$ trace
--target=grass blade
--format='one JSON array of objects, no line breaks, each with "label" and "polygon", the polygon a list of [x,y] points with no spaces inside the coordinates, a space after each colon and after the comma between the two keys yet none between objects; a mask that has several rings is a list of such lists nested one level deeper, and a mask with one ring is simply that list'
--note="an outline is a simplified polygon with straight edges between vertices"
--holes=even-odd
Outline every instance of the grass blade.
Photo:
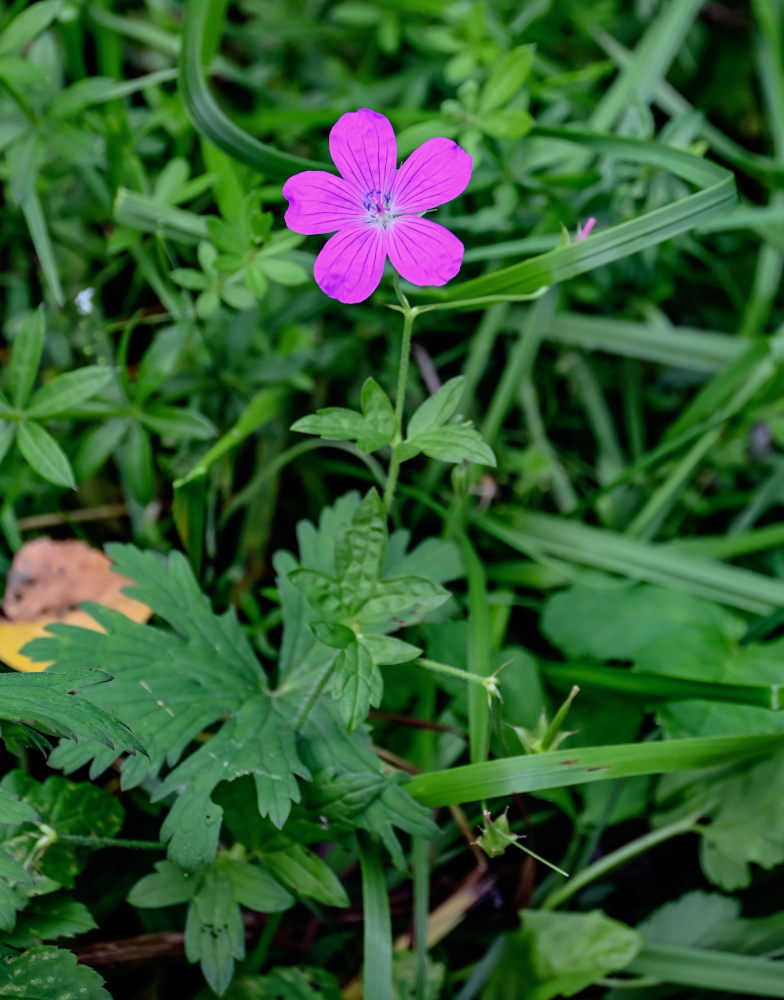
[{"label": "grass blade", "polygon": [[432,807],[456,804],[617,778],[678,772],[734,763],[784,749],[784,734],[688,738],[657,743],[623,744],[582,748],[512,757],[458,767],[415,776],[405,787],[408,792],[423,805]]}]

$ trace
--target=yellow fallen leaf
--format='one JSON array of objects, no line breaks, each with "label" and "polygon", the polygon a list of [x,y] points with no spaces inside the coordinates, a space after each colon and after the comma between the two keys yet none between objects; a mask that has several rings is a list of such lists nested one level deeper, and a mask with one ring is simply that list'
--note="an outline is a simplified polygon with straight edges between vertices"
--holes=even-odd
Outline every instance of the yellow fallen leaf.
[{"label": "yellow fallen leaf", "polygon": [[38,538],[24,545],[15,556],[8,574],[0,621],[0,660],[14,670],[32,672],[44,670],[50,663],[35,661],[19,652],[29,641],[47,634],[48,627],[54,624],[74,625],[98,631],[103,630],[90,615],[77,607],[82,602],[93,601],[119,611],[136,622],[145,623],[153,613],[147,605],[121,593],[122,588],[131,585],[132,581],[111,571],[111,562],[104,553],[78,540],[56,541],[46,538]]}]

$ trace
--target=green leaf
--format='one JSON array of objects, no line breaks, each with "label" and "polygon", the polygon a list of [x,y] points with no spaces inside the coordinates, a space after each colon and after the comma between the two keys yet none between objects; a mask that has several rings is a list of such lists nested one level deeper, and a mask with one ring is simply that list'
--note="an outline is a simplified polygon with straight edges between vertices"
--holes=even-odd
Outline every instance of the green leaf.
[{"label": "green leaf", "polygon": [[42,419],[65,413],[76,405],[91,398],[107,385],[113,375],[113,370],[108,366],[89,366],[59,375],[43,386],[33,395],[25,409],[28,417]]},{"label": "green leaf", "polygon": [[78,963],[75,955],[68,950],[45,946],[35,946],[19,954],[8,954],[0,959],[0,997],[12,997],[16,1000],[62,1000],[66,996],[73,996],[83,1000],[111,1000],[110,995],[103,986],[104,981],[100,975],[88,966]]},{"label": "green leaf", "polygon": [[204,475],[212,464],[229,452],[251,434],[274,419],[282,409],[283,395],[279,389],[261,389],[252,398],[240,417],[232,428],[220,438],[186,475],[174,483],[175,490],[194,479]]},{"label": "green leaf", "polygon": [[507,936],[502,958],[494,970],[483,994],[484,1000],[503,1000],[515,996],[525,996],[527,1000],[546,1000],[558,996],[573,996],[607,974],[627,967],[639,953],[643,941],[639,932],[597,911],[577,913],[522,910],[522,929]]},{"label": "green leaf", "polygon": [[259,695],[248,699],[211,739],[170,772],[154,793],[153,800],[158,801],[173,793],[180,794],[164,821],[161,832],[163,838],[169,841],[169,857],[183,868],[191,869],[208,862],[215,856],[223,811],[209,796],[219,781],[229,781],[249,773],[254,777],[259,815],[268,817],[276,827],[282,827],[287,819],[292,802],[300,799],[296,776],[307,778],[311,775],[297,755],[294,732],[288,720],[280,714],[269,695]]},{"label": "green leaf", "polygon": [[212,422],[198,411],[184,407],[162,406],[143,412],[140,416],[140,421],[148,428],[158,434],[179,439],[207,440],[217,435],[217,430]]},{"label": "green leaf", "polygon": [[368,651],[375,664],[397,664],[411,661],[423,653],[420,648],[408,643],[390,636],[367,634],[359,637],[359,643]]},{"label": "green leaf", "polygon": [[15,948],[31,947],[41,941],[72,937],[86,933],[98,927],[88,908],[82,903],[63,894],[48,895],[44,898],[33,898],[19,918],[12,934],[3,936],[4,943]]},{"label": "green leaf", "polygon": [[535,119],[526,111],[514,109],[506,109],[489,113],[481,119],[481,128],[486,134],[498,138],[519,138],[527,134],[533,126]]},{"label": "green leaf", "polygon": [[36,810],[27,802],[22,801],[19,797],[3,789],[0,789],[0,825],[19,825],[38,821],[40,817]]},{"label": "green leaf", "polygon": [[324,408],[295,422],[291,429],[298,432],[316,434],[327,440],[355,440],[360,451],[368,453],[383,447],[391,442],[395,430],[394,411],[390,400],[373,378],[368,378],[364,383],[361,394],[361,414],[349,409],[338,407]]},{"label": "green leaf", "polygon": [[594,153],[662,168],[702,188],[698,192],[591,236],[588,240],[576,242],[470,280],[451,284],[447,290],[428,292],[438,303],[467,301],[475,305],[478,298],[508,295],[526,295],[659,243],[729,210],[736,204],[737,196],[732,175],[714,164],[662,144],[564,127],[537,124],[531,128],[529,136],[574,143]]},{"label": "green leaf", "polygon": [[527,79],[533,64],[534,46],[525,45],[514,48],[496,64],[481,91],[479,102],[479,118],[484,126],[487,114],[504,105],[516,95]]},{"label": "green leaf", "polygon": [[429,457],[447,462],[457,463],[463,460],[495,467],[496,461],[493,451],[470,421],[466,422],[446,425],[436,430],[421,433],[405,443],[416,447]]},{"label": "green leaf", "polygon": [[62,0],[38,0],[40,1],[23,10],[15,17],[11,21],[0,34],[0,56],[6,56],[25,45],[46,29],[57,16],[62,6]]},{"label": "green leaf", "polygon": [[[133,755],[138,753],[145,754],[144,746],[125,724],[109,713],[98,708],[83,696],[84,690],[110,682],[111,676],[101,671],[85,669],[80,665],[68,671],[52,671],[16,674],[0,674],[0,720],[32,726],[45,732],[85,741],[94,741],[107,747],[114,758],[120,750]],[[34,655],[27,644],[27,655]]]},{"label": "green leaf", "polygon": [[302,266],[292,261],[284,259],[269,257],[256,258],[255,267],[271,280],[283,285],[292,286],[301,284],[308,280],[308,274]]},{"label": "green leaf", "polygon": [[365,647],[356,642],[340,651],[336,659],[333,683],[334,696],[339,699],[343,718],[350,733],[362,724],[367,716],[370,706],[376,706],[380,703],[383,692],[383,681],[379,670]]},{"label": "green leaf", "polygon": [[76,483],[68,459],[53,436],[38,423],[31,421],[24,421],[17,424],[16,439],[20,452],[32,469],[42,477],[58,486],[76,489]]},{"label": "green leaf", "polygon": [[149,435],[139,422],[131,422],[128,433],[119,455],[120,464],[125,476],[130,493],[136,502],[142,505],[148,504],[155,495],[155,472],[153,451]]},{"label": "green leaf", "polygon": [[674,945],[651,945],[645,947],[627,968],[629,972],[663,982],[705,990],[715,990],[741,996],[784,997],[783,962],[712,950],[692,948]]},{"label": "green leaf", "polygon": [[569,786],[618,777],[686,771],[744,761],[784,749],[784,734],[729,737],[704,737],[643,744],[615,744],[549,752],[472,764],[415,776],[407,785],[408,791],[419,801],[432,807],[544,789]]},{"label": "green leaf", "polygon": [[300,844],[293,844],[282,851],[262,852],[262,861],[281,882],[298,895],[310,898],[329,906],[345,907],[349,905],[348,895],[335,874],[321,858]]},{"label": "green leaf", "polygon": [[14,406],[22,407],[28,399],[40,365],[45,336],[45,322],[43,306],[33,312],[28,313],[20,327],[13,344],[7,375],[7,383],[11,392]]},{"label": "green leaf", "polygon": [[249,165],[266,176],[286,178],[294,172],[309,169],[332,169],[331,165],[308,160],[282,152],[255,139],[232,122],[220,108],[205,82],[203,59],[204,46],[209,18],[209,0],[193,0],[186,9],[180,64],[180,87],[186,112],[196,131],[233,158]]},{"label": "green leaf", "polygon": [[423,433],[440,428],[449,421],[456,411],[462,397],[466,380],[464,376],[457,376],[444,383],[438,391],[423,402],[414,413],[408,424],[408,439],[412,439]]},{"label": "green leaf", "polygon": [[391,628],[404,625],[410,625],[420,620],[430,611],[440,606],[449,599],[449,592],[439,585],[425,579],[413,577],[404,577],[396,579],[382,580],[377,583],[372,595],[362,606],[356,616],[358,621],[364,625],[384,624]]},{"label": "green leaf", "polygon": [[780,911],[764,917],[741,918],[741,900],[718,893],[694,890],[659,907],[638,926],[647,945],[676,945],[750,954],[778,953],[784,930],[784,914]]},{"label": "green leaf", "polygon": [[127,901],[133,906],[145,908],[155,908],[176,905],[190,900],[199,887],[199,879],[193,873],[186,871],[170,861],[164,860],[155,863],[155,873],[145,876],[135,884],[128,894]]},{"label": "green leaf", "polygon": [[371,489],[362,500],[353,517],[351,524],[338,533],[335,543],[335,571],[341,586],[342,601],[349,614],[355,613],[374,592],[381,573],[387,542],[386,518],[382,502],[375,489]]},{"label": "green leaf", "polygon": [[657,788],[658,812],[661,821],[689,814],[698,814],[708,821],[701,829],[700,862],[707,879],[726,889],[738,889],[750,884],[752,863],[769,870],[784,861],[784,808],[775,790],[784,775],[784,754],[778,753],[745,769],[723,769],[701,776],[698,782],[694,776],[672,775],[662,780]]},{"label": "green leaf", "polygon": [[344,604],[342,590],[339,582],[323,573],[307,569],[295,569],[288,577],[291,583],[303,593],[315,611],[329,622],[338,622],[347,615],[347,610]]},{"label": "green leaf", "polygon": [[15,424],[9,421],[4,421],[0,420],[0,462],[1,464],[10,447],[13,442],[15,435]]},{"label": "green leaf", "polygon": [[294,905],[295,900],[291,895],[280,883],[284,878],[279,881],[269,871],[254,864],[234,860],[224,856],[220,858],[217,863],[230,881],[236,901],[240,904],[258,912],[280,912]]},{"label": "green leaf", "polygon": [[[164,837],[171,840],[170,857],[186,868],[209,862],[214,855],[222,812],[209,796],[217,783],[244,774],[253,774],[260,813],[282,826],[293,800],[300,798],[295,776],[309,776],[296,754],[293,731],[282,698],[273,698],[266,690],[264,675],[233,612],[217,617],[196,582],[185,557],[175,552],[166,561],[128,546],[111,545],[106,548],[118,571],[135,582],[129,593],[148,604],[177,634],[133,621],[100,605],[85,605],[106,631],[98,632],[61,625],[52,627],[52,639],[39,639],[30,645],[30,653],[55,661],[46,674],[90,663],[113,663],[114,679],[100,690],[90,689],[91,700],[119,712],[145,742],[151,759],[126,758],[123,762],[122,783],[129,788],[157,774],[166,762],[171,769],[163,782],[156,786],[155,796],[178,795],[162,829]],[[93,778],[112,764],[116,757],[87,739],[77,744],[61,744],[53,753],[51,763],[71,771],[91,761]],[[221,726],[192,754],[176,766],[195,736],[225,718]]]},{"label": "green leaf", "polygon": [[242,976],[235,979],[224,996],[226,1000],[341,1000],[340,985],[332,974],[321,968],[311,968],[303,966],[287,968],[276,967],[268,976]]},{"label": "green leaf", "polygon": [[[117,833],[123,823],[124,811],[120,803],[108,792],[88,782],[72,782],[58,776],[50,776],[41,784],[18,769],[7,773],[0,783],[0,787],[30,804],[40,816],[42,821],[60,835],[95,837],[110,837]],[[73,887],[75,877],[85,866],[87,849],[54,838],[37,862],[38,871],[58,884],[69,888]],[[33,850],[40,835],[38,825],[30,824],[16,830],[0,826],[0,841],[5,841],[6,849],[13,838],[16,860],[23,860]]]},{"label": "green leaf", "polygon": [[322,643],[331,648],[340,649],[344,649],[356,640],[356,635],[352,630],[346,626],[338,624],[332,624],[322,621],[310,623],[309,627],[314,636]]},{"label": "green leaf", "polygon": [[185,955],[191,963],[199,962],[205,979],[214,992],[221,996],[231,982],[235,959],[242,959],[245,955],[244,932],[240,910],[234,897],[232,884],[226,872],[216,865],[207,870],[199,890],[189,905],[185,929]]},{"label": "green leaf", "polygon": [[84,436],[73,461],[74,473],[79,483],[95,474],[116,451],[129,429],[129,421],[125,418],[113,418],[96,426]]}]

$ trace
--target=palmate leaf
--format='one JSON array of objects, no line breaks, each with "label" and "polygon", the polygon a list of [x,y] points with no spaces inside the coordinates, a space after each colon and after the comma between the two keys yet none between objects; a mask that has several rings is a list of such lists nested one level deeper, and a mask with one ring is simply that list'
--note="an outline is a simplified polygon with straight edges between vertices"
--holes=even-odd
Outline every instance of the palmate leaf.
[{"label": "palmate leaf", "polygon": [[165,860],[156,864],[156,872],[141,879],[129,893],[128,901],[136,907],[160,907],[189,902],[185,933],[186,956],[190,962],[199,962],[207,982],[221,996],[231,981],[235,960],[245,957],[244,931],[240,906],[267,913],[283,911],[294,904],[294,898],[265,869],[247,862],[234,860],[223,853],[207,869],[189,877],[172,863]]},{"label": "palmate leaf", "polygon": [[[286,580],[302,591],[317,618],[309,624],[312,632],[329,646],[341,648],[333,661],[332,693],[341,703],[345,723],[352,731],[366,718],[369,708],[380,703],[384,687],[379,665],[404,662],[417,656],[421,650],[409,644],[373,641],[382,633],[413,623],[448,600],[449,592],[428,577],[404,576],[388,579],[382,578],[388,539],[385,513],[379,495],[372,488],[353,511],[352,517],[335,528],[332,543],[332,558],[323,559],[319,568],[302,568],[290,570]],[[332,638],[340,633],[357,639],[344,643]]]},{"label": "palmate leaf", "polygon": [[7,722],[34,728],[49,734],[98,743],[109,749],[113,760],[121,750],[132,755],[145,754],[145,747],[123,722],[113,715],[99,708],[78,691],[111,682],[111,675],[97,669],[85,669],[79,664],[70,669],[56,672],[0,674],[0,724]]},{"label": "palmate leaf", "polygon": [[17,1000],[62,1000],[66,997],[77,997],[81,1000],[112,1000],[104,986],[102,977],[90,967],[78,963],[75,955],[68,950],[47,946],[35,946],[21,953],[10,953],[0,957],[0,997],[11,997]]},{"label": "palmate leaf", "polygon": [[[165,779],[160,796],[175,792],[179,796],[164,825],[163,835],[171,840],[170,855],[185,867],[207,863],[214,857],[222,810],[210,800],[210,794],[218,782],[249,773],[255,777],[259,809],[279,826],[284,823],[292,800],[299,798],[295,777],[309,774],[297,757],[290,722],[282,725],[277,702],[267,690],[266,679],[233,613],[217,616],[197,584],[185,558],[174,552],[167,561],[129,546],[108,547],[119,572],[135,581],[130,591],[175,629],[174,633],[149,625],[138,625],[116,612],[91,604],[87,608],[106,631],[102,633],[65,626],[52,627],[53,638],[37,640],[28,647],[34,656],[54,661],[45,677],[80,664],[112,663],[113,680],[89,695],[98,705],[118,711],[148,747],[149,759],[129,758],[122,763],[122,787],[132,787],[179,762],[192,740],[208,727],[225,718],[222,728]],[[61,742],[50,761],[68,772],[91,761],[91,777],[103,772],[116,758],[93,741]]]}]

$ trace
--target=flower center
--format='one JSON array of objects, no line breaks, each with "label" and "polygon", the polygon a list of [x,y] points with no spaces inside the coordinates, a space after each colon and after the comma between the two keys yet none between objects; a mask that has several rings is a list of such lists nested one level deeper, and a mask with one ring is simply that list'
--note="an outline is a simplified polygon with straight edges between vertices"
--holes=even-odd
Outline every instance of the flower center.
[{"label": "flower center", "polygon": [[391,193],[376,189],[366,193],[363,199],[363,206],[368,214],[368,222],[386,228],[396,216],[391,205]]}]

